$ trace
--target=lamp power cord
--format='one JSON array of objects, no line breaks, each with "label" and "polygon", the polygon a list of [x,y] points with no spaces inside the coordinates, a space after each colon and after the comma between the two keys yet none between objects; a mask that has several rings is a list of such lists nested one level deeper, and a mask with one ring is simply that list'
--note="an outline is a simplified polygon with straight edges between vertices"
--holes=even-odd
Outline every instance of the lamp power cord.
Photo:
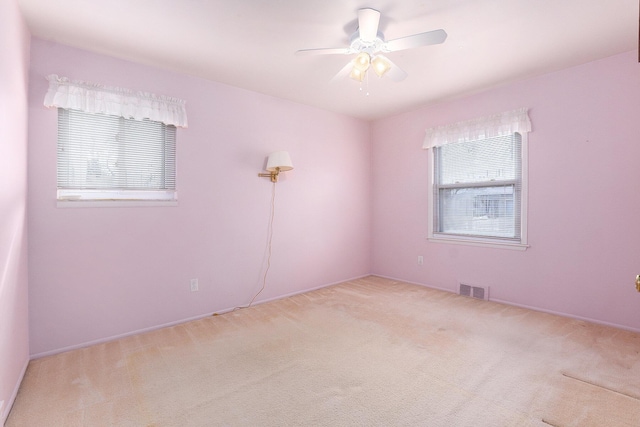
[{"label": "lamp power cord", "polygon": [[270,215],[267,233],[267,241],[266,250],[267,254],[266,267],[262,279],[262,284],[260,289],[253,297],[247,305],[235,307],[232,311],[248,308],[252,306],[255,300],[264,290],[266,286],[268,274],[271,266],[272,248],[273,234],[275,211],[276,189],[276,183],[272,182],[272,191],[270,207]]}]

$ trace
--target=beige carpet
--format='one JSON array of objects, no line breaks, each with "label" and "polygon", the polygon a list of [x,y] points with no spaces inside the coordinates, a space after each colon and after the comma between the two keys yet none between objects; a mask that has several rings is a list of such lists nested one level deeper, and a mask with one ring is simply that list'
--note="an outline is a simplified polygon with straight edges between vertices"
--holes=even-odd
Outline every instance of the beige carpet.
[{"label": "beige carpet", "polygon": [[475,300],[404,283],[370,277],[285,299],[104,344],[32,361],[6,426],[443,426],[544,426],[640,426],[640,334],[493,303]]}]

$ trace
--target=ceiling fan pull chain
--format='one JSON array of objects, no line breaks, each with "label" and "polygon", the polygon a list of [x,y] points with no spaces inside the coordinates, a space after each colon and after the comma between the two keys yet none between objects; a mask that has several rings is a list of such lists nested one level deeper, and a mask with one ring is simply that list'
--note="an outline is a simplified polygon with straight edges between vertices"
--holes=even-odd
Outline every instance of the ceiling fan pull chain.
[{"label": "ceiling fan pull chain", "polygon": [[366,96],[369,96],[370,92],[369,94],[369,74],[371,73],[367,73],[365,77],[366,79]]},{"label": "ceiling fan pull chain", "polygon": [[[369,96],[370,95],[369,88],[369,73],[368,73],[364,76],[363,80],[360,81],[360,85],[359,90],[360,92],[364,92],[365,96]],[[366,85],[366,91],[365,89],[362,85]]]}]

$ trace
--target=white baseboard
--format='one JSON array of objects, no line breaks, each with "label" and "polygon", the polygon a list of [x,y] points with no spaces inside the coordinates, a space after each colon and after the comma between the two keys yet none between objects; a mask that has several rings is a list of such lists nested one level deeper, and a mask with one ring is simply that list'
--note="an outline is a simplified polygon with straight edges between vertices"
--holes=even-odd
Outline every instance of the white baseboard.
[{"label": "white baseboard", "polygon": [[[79,349],[112,341],[127,337],[181,324],[192,321],[208,317],[214,314],[223,314],[232,311],[238,307],[234,306],[235,307],[227,308],[210,313],[203,314],[188,318],[178,320],[163,324],[136,330],[121,334],[89,341],[74,345],[43,352],[30,355],[31,360],[40,358],[68,351]],[[323,288],[345,282],[369,276],[370,274],[369,274],[346,279],[335,282],[285,294],[267,299],[255,301],[253,305],[256,305],[285,298]]]},{"label": "white baseboard", "polygon": [[19,389],[24,377],[29,363],[29,358],[25,362],[17,382],[14,387],[14,389],[8,401],[0,401],[0,425],[4,426],[8,418],[9,413],[17,396]]},{"label": "white baseboard", "polygon": [[413,282],[410,281],[397,278],[378,274],[372,274],[372,275],[383,278],[400,282],[405,283],[416,285],[446,292],[452,293],[456,293],[455,289],[445,288],[436,286],[428,285],[423,283]]},{"label": "white baseboard", "polygon": [[[346,282],[359,279],[366,277],[371,276],[371,274],[365,274],[367,275],[358,276],[342,280],[335,282],[314,287],[303,290],[293,292],[270,298],[269,299],[259,300],[253,303],[252,306],[287,298],[293,296],[320,289],[332,286]],[[234,308],[229,308],[214,312],[217,314],[223,314],[232,311],[238,307],[232,307]]]},{"label": "white baseboard", "polygon": [[614,323],[591,318],[550,310],[532,306],[525,305],[497,299],[491,299],[491,301],[499,303],[527,309],[531,310],[560,316],[570,318],[587,322],[615,328],[632,332],[640,333],[640,329]]},{"label": "white baseboard", "polygon": [[[526,305],[498,299],[490,298],[490,301],[498,303],[546,313],[579,320],[633,332],[640,333],[640,329],[605,321],[600,320],[557,311],[550,310],[534,306]],[[393,277],[385,276],[377,274],[373,274],[373,275],[384,278],[397,281],[421,286],[452,293],[456,293],[456,290],[432,286],[422,283],[413,282]]]},{"label": "white baseboard", "polygon": [[74,345],[60,348],[39,353],[33,354],[29,357],[33,360],[69,351],[75,350],[116,340],[130,336],[144,333],[167,327],[169,327],[195,320],[198,320],[210,316],[210,314],[204,314],[196,316],[171,322],[146,328],[136,330],[125,333],[89,341]]}]

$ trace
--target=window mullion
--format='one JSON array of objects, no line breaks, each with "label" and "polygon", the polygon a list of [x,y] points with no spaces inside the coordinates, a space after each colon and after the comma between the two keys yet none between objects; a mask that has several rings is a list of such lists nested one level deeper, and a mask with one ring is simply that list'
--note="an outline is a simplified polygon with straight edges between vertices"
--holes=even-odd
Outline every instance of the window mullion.
[{"label": "window mullion", "polygon": [[488,181],[469,183],[442,184],[436,184],[437,189],[452,189],[475,188],[509,186],[514,186],[518,184],[519,180],[501,180],[499,181]]}]

